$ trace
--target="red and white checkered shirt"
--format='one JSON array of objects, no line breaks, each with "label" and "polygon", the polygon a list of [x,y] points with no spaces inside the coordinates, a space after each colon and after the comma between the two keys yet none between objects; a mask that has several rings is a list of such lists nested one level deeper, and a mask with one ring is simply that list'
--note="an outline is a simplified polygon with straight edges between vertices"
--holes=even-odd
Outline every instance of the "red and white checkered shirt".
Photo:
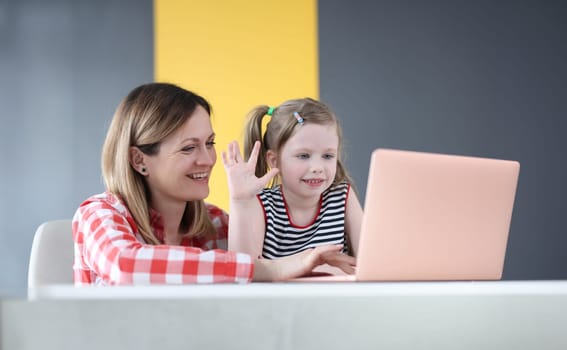
[{"label": "red and white checkered shirt", "polygon": [[[105,192],[91,197],[81,204],[73,218],[74,260],[73,268],[75,285],[158,284],[211,283],[222,282],[249,282],[252,278],[254,265],[250,256],[246,254],[222,250],[227,248],[228,215],[217,207],[207,204],[209,216],[217,232],[215,237],[203,239],[184,239],[179,246],[169,245],[147,245],[138,231],[132,215],[119,197],[109,192]],[[159,213],[152,211],[151,226],[156,237],[163,243],[163,224]]]}]

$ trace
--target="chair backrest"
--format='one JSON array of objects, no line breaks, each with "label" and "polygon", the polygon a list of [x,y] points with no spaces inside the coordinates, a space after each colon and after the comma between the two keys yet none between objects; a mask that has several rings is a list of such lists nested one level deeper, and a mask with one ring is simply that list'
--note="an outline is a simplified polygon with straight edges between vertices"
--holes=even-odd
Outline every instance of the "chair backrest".
[{"label": "chair backrest", "polygon": [[55,220],[46,222],[40,225],[36,231],[33,240],[29,262],[28,275],[28,290],[37,287],[52,284],[69,284],[73,283],[73,273],[72,269],[74,256],[72,233],[72,220]]}]

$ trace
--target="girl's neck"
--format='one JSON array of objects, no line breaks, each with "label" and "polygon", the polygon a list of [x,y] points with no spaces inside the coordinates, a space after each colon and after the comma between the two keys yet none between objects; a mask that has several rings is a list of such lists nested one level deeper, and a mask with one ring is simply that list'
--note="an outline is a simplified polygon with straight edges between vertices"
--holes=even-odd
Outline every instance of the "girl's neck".
[{"label": "girl's neck", "polygon": [[298,196],[293,193],[284,190],[283,185],[281,189],[291,220],[295,225],[304,226],[312,222],[316,215],[318,214],[320,205],[320,195],[311,197],[304,197]]},{"label": "girl's neck", "polygon": [[300,210],[307,210],[315,208],[318,208],[320,201],[321,195],[318,195],[310,197],[299,196],[294,193],[289,191],[282,185],[280,188],[285,199],[286,204],[290,207],[296,208]]}]

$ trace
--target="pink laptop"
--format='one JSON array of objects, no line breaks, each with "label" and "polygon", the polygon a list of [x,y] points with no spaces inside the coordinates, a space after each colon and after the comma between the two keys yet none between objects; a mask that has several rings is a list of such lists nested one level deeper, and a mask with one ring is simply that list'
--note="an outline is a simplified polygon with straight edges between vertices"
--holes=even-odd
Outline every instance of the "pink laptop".
[{"label": "pink laptop", "polygon": [[501,280],[520,165],[515,161],[386,149],[377,149],[372,154],[368,179],[355,276],[304,277],[293,281],[437,281],[460,280]]}]

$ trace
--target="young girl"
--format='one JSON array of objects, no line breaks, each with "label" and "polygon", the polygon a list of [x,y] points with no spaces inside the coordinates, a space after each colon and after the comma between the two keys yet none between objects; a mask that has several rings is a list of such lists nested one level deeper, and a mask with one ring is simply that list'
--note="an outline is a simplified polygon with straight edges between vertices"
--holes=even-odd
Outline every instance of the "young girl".
[{"label": "young girl", "polygon": [[[351,187],[351,181],[341,159],[342,133],[337,118],[325,104],[309,98],[290,100],[275,108],[264,106],[257,107],[250,112],[244,139],[244,154],[248,161],[243,161],[237,142],[229,144],[227,152],[223,152],[223,162],[229,179],[230,199],[229,250],[244,252],[256,257],[274,259],[297,253],[309,248],[325,244],[343,244],[346,252],[357,255],[362,209],[356,194]],[[271,117],[263,137],[261,128],[264,117]],[[269,188],[263,188],[271,181]]]}]

